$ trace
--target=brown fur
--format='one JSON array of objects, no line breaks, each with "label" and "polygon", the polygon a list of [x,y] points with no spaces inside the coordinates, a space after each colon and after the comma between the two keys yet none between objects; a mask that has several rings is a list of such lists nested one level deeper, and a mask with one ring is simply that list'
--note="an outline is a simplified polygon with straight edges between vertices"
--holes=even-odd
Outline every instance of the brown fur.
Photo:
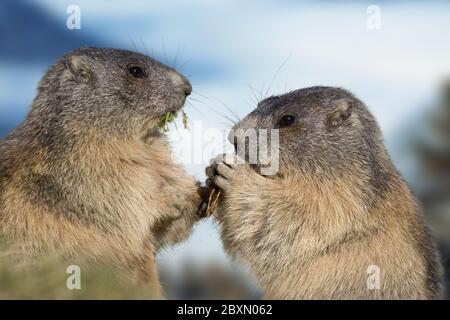
[{"label": "brown fur", "polygon": [[[161,114],[169,110],[181,108],[185,97],[175,100],[178,90],[172,82],[162,82],[165,77],[173,76],[174,71],[146,57],[131,52],[111,49],[87,49],[77,51],[65,57],[52,68],[41,83],[40,92],[27,119],[0,144],[0,230],[13,244],[15,252],[24,257],[38,256],[47,252],[58,252],[72,261],[80,258],[110,263],[128,271],[130,276],[146,281],[160,291],[154,255],[161,247],[186,239],[198,218],[197,211],[202,200],[196,182],[177,164],[173,162],[170,149],[163,135],[153,129]],[[136,92],[121,105],[123,97],[109,94],[87,108],[89,90],[96,90],[101,79],[96,80],[95,89],[88,83],[79,97],[74,97],[74,105],[69,102],[84,82],[62,80],[60,75],[66,73],[64,65],[73,55],[96,59],[88,69],[99,68],[99,73],[92,73],[92,77],[109,76],[108,71],[116,77],[124,77],[126,81],[136,86]],[[148,80],[165,86],[174,85],[171,91],[174,97],[167,95],[167,101],[144,96],[152,89],[157,93],[157,88],[139,89],[144,80],[132,78],[122,66],[120,59],[148,64],[150,77],[164,77]],[[58,85],[72,87],[65,99],[56,99]],[[112,107],[122,108],[123,121],[118,108],[118,116],[105,117],[104,107],[110,111]],[[83,116],[84,109],[99,115]],[[49,82],[53,81],[54,93],[48,91]],[[116,56],[120,58],[116,64],[108,58]],[[77,109],[83,120],[75,119],[79,115],[74,115]],[[54,118],[56,109],[63,110]],[[110,131],[111,127],[118,130]]]},{"label": "brown fur", "polygon": [[[291,113],[297,115],[298,122],[287,128],[280,128],[280,169],[277,175],[264,177],[247,164],[237,166],[226,160],[218,160],[206,171],[215,184],[223,189],[223,203],[215,214],[222,227],[222,237],[227,251],[233,256],[249,263],[253,272],[263,288],[267,299],[431,299],[440,297],[440,264],[416,200],[393,166],[382,144],[378,128],[363,104],[346,91],[333,88],[315,87],[264,100],[257,109],[233,128],[277,128],[278,114]],[[329,118],[337,119],[332,102],[342,98],[353,106],[352,114],[341,123],[331,124]],[[381,289],[367,289],[368,269],[371,265],[379,266],[381,273]]]}]

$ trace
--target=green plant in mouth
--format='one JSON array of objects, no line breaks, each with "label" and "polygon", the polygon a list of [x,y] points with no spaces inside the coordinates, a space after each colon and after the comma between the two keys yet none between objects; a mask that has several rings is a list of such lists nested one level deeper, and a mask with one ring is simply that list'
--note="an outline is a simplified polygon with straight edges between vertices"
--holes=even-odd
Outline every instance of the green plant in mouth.
[{"label": "green plant in mouth", "polygon": [[161,131],[166,133],[167,132],[169,131],[169,126],[168,128],[169,123],[174,121],[176,117],[175,116],[172,112],[168,111],[164,116],[162,116],[157,125],[157,126]]},{"label": "green plant in mouth", "polygon": [[[173,122],[176,118],[176,114],[173,113],[169,111],[164,115],[162,116],[157,125],[157,129],[158,127],[162,132],[167,133],[169,130],[169,123]],[[183,109],[182,114],[182,122],[185,129],[187,129],[188,118],[187,115]]]},{"label": "green plant in mouth", "polygon": [[188,127],[188,119],[187,115],[183,109],[182,114],[182,120],[184,128],[187,129]]}]

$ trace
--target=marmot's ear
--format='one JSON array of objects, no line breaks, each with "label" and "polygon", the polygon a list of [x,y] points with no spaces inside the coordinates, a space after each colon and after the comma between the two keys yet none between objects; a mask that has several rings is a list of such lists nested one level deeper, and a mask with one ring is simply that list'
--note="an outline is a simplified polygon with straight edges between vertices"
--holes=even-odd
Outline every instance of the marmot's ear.
[{"label": "marmot's ear", "polygon": [[91,80],[92,76],[92,71],[90,68],[89,62],[87,58],[83,56],[79,55],[73,55],[68,57],[66,61],[66,65],[68,69],[73,77],[74,80],[78,82],[88,82]]},{"label": "marmot's ear", "polygon": [[337,127],[344,123],[351,115],[352,113],[352,102],[347,99],[344,98],[342,99],[335,100],[332,102],[333,110],[328,114],[327,119],[327,124],[331,127]]}]

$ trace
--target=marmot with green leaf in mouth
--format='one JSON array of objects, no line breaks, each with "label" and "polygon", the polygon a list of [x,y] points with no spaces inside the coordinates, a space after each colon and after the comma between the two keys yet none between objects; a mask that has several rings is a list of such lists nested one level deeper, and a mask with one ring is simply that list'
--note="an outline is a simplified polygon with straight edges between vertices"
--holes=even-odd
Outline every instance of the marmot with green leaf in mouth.
[{"label": "marmot with green leaf in mouth", "polygon": [[440,297],[440,262],[416,199],[395,168],[383,144],[380,129],[365,104],[346,90],[329,87],[312,87],[268,98],[260,102],[255,110],[233,127],[231,142],[236,144],[241,159],[249,156],[249,139],[243,132],[250,130],[278,130],[279,142],[279,170],[275,175],[263,176],[261,162],[239,164],[237,156],[216,158],[207,170],[208,184],[220,189],[221,200],[214,216],[220,222],[225,249],[233,256],[247,262],[265,292],[265,297],[272,299],[432,299]]},{"label": "marmot with green leaf in mouth", "polygon": [[192,86],[187,79],[172,69],[147,56],[126,50],[98,48],[82,48],[65,55],[50,68],[40,83],[37,95],[25,120],[0,143],[0,230],[3,236],[11,241],[15,252],[29,257],[38,256],[45,252],[55,252],[72,259],[85,258],[91,261],[108,261],[153,284],[156,290],[160,290],[154,256],[160,248],[186,239],[200,215],[198,210],[202,203],[203,189],[173,160],[164,134],[157,128],[163,120],[181,110]]}]

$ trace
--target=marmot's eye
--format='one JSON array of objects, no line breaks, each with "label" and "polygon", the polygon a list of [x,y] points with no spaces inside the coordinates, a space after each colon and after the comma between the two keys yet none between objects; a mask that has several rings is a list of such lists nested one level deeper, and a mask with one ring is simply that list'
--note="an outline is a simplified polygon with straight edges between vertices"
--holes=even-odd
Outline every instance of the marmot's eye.
[{"label": "marmot's eye", "polygon": [[145,74],[141,67],[136,66],[132,66],[127,70],[135,77],[141,78],[146,76],[145,75]]},{"label": "marmot's eye", "polygon": [[296,118],[294,115],[285,115],[281,117],[278,122],[278,126],[281,128],[286,127],[291,125],[295,122]]}]

